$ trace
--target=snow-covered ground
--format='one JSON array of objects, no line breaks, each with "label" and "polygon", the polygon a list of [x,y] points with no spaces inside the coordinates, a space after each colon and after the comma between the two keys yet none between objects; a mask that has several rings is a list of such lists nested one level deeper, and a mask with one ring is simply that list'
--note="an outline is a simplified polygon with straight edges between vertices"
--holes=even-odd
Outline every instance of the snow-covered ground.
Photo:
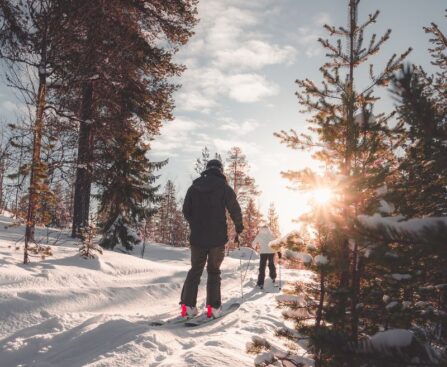
[{"label": "snow-covered ground", "polygon": [[[149,321],[174,316],[179,312],[179,295],[189,264],[189,250],[151,244],[146,247],[145,258],[108,251],[95,260],[85,260],[79,257],[77,247],[64,232],[39,230],[36,237],[42,242],[55,243],[52,256],[45,259],[33,258],[31,264],[22,265],[22,249],[15,246],[22,246],[23,228],[18,227],[5,229],[11,222],[10,218],[0,216],[0,363],[1,367],[24,366],[146,366],[195,366],[253,366],[255,356],[246,353],[246,345],[254,335],[272,339],[275,329],[284,324],[275,299],[279,291],[271,287],[269,293],[254,290],[258,261],[257,255],[253,256],[244,284],[245,297],[239,310],[217,322],[195,328],[186,328],[182,326],[152,327]],[[241,252],[237,250],[224,260],[222,292],[224,303],[240,300],[239,254],[243,255],[243,270],[247,267],[248,250]],[[306,271],[283,271],[283,280],[308,276]],[[206,277],[204,273],[198,302],[203,306]]]}]

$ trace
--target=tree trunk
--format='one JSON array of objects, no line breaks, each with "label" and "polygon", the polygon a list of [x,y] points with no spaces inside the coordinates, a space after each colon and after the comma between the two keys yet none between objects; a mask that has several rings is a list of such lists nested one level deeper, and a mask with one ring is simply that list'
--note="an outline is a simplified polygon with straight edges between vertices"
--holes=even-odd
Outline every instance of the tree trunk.
[{"label": "tree trunk", "polygon": [[30,178],[29,195],[26,226],[25,235],[24,260],[24,264],[29,263],[28,247],[29,249],[29,242],[34,240],[34,230],[35,212],[37,204],[38,194],[38,177],[37,173],[43,169],[40,158],[42,138],[42,134],[44,119],[44,111],[46,100],[46,94],[47,90],[46,81],[46,71],[39,70],[39,85],[37,97],[37,102],[36,119],[33,130],[33,149],[31,169]]},{"label": "tree trunk", "polygon": [[358,337],[358,324],[359,320],[358,313],[358,305],[360,297],[360,293],[361,263],[361,258],[359,255],[358,246],[359,245],[355,244],[353,252],[352,276],[351,295],[351,336],[354,341],[357,341]]},{"label": "tree trunk", "polygon": [[[17,218],[19,217],[18,213],[19,207],[19,201],[20,185],[21,187],[20,180],[20,175],[17,175],[17,185],[15,195],[15,208],[14,217]],[[24,140],[22,136],[20,147],[20,153],[18,166],[20,170],[21,166],[22,168],[23,153],[24,147],[23,140]]]},{"label": "tree trunk", "polygon": [[325,297],[325,273],[321,271],[320,278],[320,294],[318,307],[316,315],[316,320],[315,324],[318,328],[320,326],[323,314],[323,310]]},{"label": "tree trunk", "polygon": [[5,209],[4,190],[4,175],[6,170],[5,165],[6,167],[5,159],[6,161],[6,157],[3,157],[0,163],[0,210],[1,212],[4,208]]},{"label": "tree trunk", "polygon": [[[354,70],[355,62],[354,58],[355,50],[355,36],[357,28],[357,6],[355,0],[350,0],[349,5],[349,25],[350,29],[349,44],[349,63],[348,86],[346,93],[346,109],[345,113],[346,123],[346,129],[345,134],[346,138],[345,145],[345,152],[344,163],[342,169],[344,175],[347,178],[352,176],[352,158],[355,148],[355,137],[353,133],[354,123],[354,110],[355,106],[354,87]],[[344,198],[345,204],[343,209],[345,219],[350,217],[349,209],[353,204],[352,193],[344,192]],[[340,288],[349,288],[349,280],[350,276],[348,263],[347,269],[343,269],[340,275]],[[344,258],[349,259],[350,257],[349,239],[345,237],[342,243],[342,253]],[[341,302],[341,308],[344,310],[347,306],[346,301],[348,300],[344,299]]]},{"label": "tree trunk", "polygon": [[78,148],[78,152],[73,210],[73,214],[72,237],[80,237],[80,229],[86,226],[89,220],[90,198],[92,179],[93,141],[93,126],[92,122],[93,96],[93,89],[92,80],[84,84],[82,91],[82,104],[80,118],[81,121],[80,126]]}]

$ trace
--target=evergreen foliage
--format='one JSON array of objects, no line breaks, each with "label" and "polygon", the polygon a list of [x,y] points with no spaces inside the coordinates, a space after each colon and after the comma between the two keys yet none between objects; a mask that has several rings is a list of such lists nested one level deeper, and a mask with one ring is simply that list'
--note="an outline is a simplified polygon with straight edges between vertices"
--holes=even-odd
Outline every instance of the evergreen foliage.
[{"label": "evergreen foliage", "polygon": [[196,23],[196,0],[179,0],[161,3],[147,0],[140,3],[125,1],[77,1],[68,1],[65,8],[69,22],[65,30],[70,37],[70,43],[61,50],[59,57],[67,61],[64,68],[55,76],[55,83],[58,87],[55,97],[54,110],[69,121],[76,122],[77,163],[74,199],[73,236],[77,236],[79,228],[88,223],[92,185],[107,181],[100,176],[108,162],[108,144],[124,131],[135,130],[141,133],[148,142],[158,135],[162,122],[172,119],[173,100],[172,95],[178,86],[171,81],[173,77],[180,75],[185,66],[175,63],[173,57],[179,47],[187,42],[192,33],[192,28]]},{"label": "evergreen foliage", "polygon": [[174,184],[171,180],[167,180],[164,190],[161,196],[157,211],[152,222],[154,241],[176,247],[183,247],[189,245],[189,226],[182,213],[182,201],[177,200],[177,192]]},{"label": "evergreen foliage", "polygon": [[241,245],[251,247],[255,238],[256,237],[261,226],[263,220],[262,215],[259,210],[253,198],[250,198],[248,204],[243,213],[244,230],[240,237]]},{"label": "evergreen foliage", "polygon": [[276,210],[275,204],[272,202],[269,207],[267,217],[267,224],[272,233],[275,237],[276,238],[280,238],[281,234],[279,223],[279,217]]},{"label": "evergreen foliage", "polygon": [[82,233],[82,239],[81,237],[82,242],[79,248],[79,252],[82,257],[86,259],[95,259],[99,255],[103,254],[102,248],[95,243],[96,229],[95,225],[91,222],[87,227],[83,228]]},{"label": "evergreen foliage", "polygon": [[[64,15],[64,0],[38,1],[27,0],[18,2],[5,0],[1,2],[0,13],[1,28],[0,35],[0,58],[5,62],[9,72],[6,79],[25,96],[25,102],[36,111],[32,119],[32,155],[30,163],[30,176],[26,224],[24,254],[24,264],[29,262],[28,251],[30,242],[34,240],[34,234],[35,218],[40,194],[48,191],[48,186],[46,182],[48,170],[47,164],[41,160],[42,141],[46,115],[49,79],[61,65],[57,62],[58,58],[58,50],[66,41],[64,33],[59,31],[67,24]],[[30,89],[24,79],[30,70],[38,76],[37,90]]]},{"label": "evergreen foliage", "polygon": [[[320,187],[330,187],[334,193],[334,199],[323,205],[317,205],[311,213],[302,219],[312,227],[316,237],[311,247],[305,254],[296,257],[300,260],[309,258],[308,252],[314,251],[313,261],[306,264],[316,271],[318,278],[316,285],[307,291],[310,302],[303,317],[294,316],[298,329],[309,337],[317,366],[356,365],[346,357],[344,351],[348,342],[358,342],[360,335],[370,332],[371,315],[359,305],[371,300],[373,288],[362,286],[372,279],[368,266],[368,240],[358,235],[355,224],[358,214],[373,214],[379,208],[381,198],[379,193],[385,179],[390,176],[394,163],[393,149],[399,145],[402,122],[394,126],[389,122],[392,115],[378,114],[373,107],[378,98],[373,93],[375,88],[388,85],[395,72],[399,70],[410,49],[400,55],[393,55],[382,71],[376,74],[370,65],[370,83],[362,87],[356,82],[356,74],[362,65],[373,57],[390,37],[391,29],[381,37],[372,36],[368,43],[363,36],[367,27],[376,22],[379,12],[370,15],[362,24],[357,19],[359,0],[349,0],[348,27],[324,26],[330,35],[337,38],[334,44],[327,39],[318,40],[327,51],[328,62],[320,68],[324,80],[321,87],[309,79],[298,80],[298,100],[312,116],[310,120],[310,134],[299,134],[293,130],[276,134],[284,144],[295,149],[309,149],[314,152],[313,157],[325,164],[326,172],[320,176],[310,170],[285,172],[284,176],[296,184],[298,189],[311,190]],[[297,294],[308,288],[300,286]],[[309,322],[309,318],[315,320],[313,325]],[[345,40],[346,48],[341,40]]]},{"label": "evergreen foliage", "polygon": [[[201,157],[196,159],[196,161],[194,169],[195,173],[199,175],[206,170],[206,167],[208,162],[211,158],[209,157],[211,157],[209,149],[205,146],[202,151],[201,153]],[[222,162],[222,157],[216,152],[213,159],[216,159]]]},{"label": "evergreen foliage", "polygon": [[402,148],[404,149],[404,154],[400,156],[396,173],[389,185],[391,193],[389,198],[396,207],[398,212],[408,217],[419,216],[447,216],[447,162],[445,158],[447,154],[447,107],[447,96],[435,93],[431,87],[432,81],[419,69],[409,66],[394,78],[392,91],[398,102],[397,110],[400,121],[404,127]]},{"label": "evergreen foliage", "polygon": [[154,210],[148,204],[155,203],[160,199],[157,193],[158,187],[153,185],[157,177],[153,173],[167,162],[149,162],[147,155],[149,147],[140,140],[142,134],[128,126],[127,130],[123,131],[121,135],[116,137],[113,142],[108,146],[110,163],[105,167],[106,172],[102,172],[100,184],[104,188],[99,197],[100,205],[99,214],[103,222],[102,226],[103,238],[100,243],[102,247],[111,249],[120,244],[129,250],[142,241],[136,234],[136,230],[140,221],[147,219],[154,214]]},{"label": "evergreen foliage", "polygon": [[[229,184],[233,189],[236,194],[239,203],[243,212],[247,210],[250,201],[257,197],[260,193],[253,177],[249,176],[249,165],[245,155],[239,147],[233,147],[227,154],[226,160],[227,164],[225,170],[225,174]],[[232,241],[236,238],[236,233],[233,222],[227,214],[228,238],[229,237],[228,250],[235,247],[235,243]]]}]

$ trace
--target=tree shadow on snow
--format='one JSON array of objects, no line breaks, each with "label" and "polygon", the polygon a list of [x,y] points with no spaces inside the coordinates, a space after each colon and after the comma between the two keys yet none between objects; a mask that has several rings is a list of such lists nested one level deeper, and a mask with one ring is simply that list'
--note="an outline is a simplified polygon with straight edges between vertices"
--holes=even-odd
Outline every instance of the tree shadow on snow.
[{"label": "tree shadow on snow", "polygon": [[109,353],[115,353],[134,340],[140,335],[148,331],[148,326],[143,324],[136,324],[123,319],[110,320],[106,321],[101,315],[89,319],[75,327],[51,336],[51,331],[60,331],[61,325],[54,326],[54,319],[48,320],[40,325],[22,330],[8,338],[1,341],[0,358],[2,365],[9,366],[21,364],[22,365],[71,366],[82,366],[102,359]]}]

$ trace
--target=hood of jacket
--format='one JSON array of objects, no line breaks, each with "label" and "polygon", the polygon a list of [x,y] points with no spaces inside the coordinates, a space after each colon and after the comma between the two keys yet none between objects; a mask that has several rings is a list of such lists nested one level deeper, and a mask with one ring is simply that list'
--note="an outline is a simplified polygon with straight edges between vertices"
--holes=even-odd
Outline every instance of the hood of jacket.
[{"label": "hood of jacket", "polygon": [[226,178],[224,174],[219,170],[215,168],[211,168],[206,170],[202,173],[200,177],[193,181],[193,187],[197,190],[201,192],[212,192],[218,187],[226,184]]}]

